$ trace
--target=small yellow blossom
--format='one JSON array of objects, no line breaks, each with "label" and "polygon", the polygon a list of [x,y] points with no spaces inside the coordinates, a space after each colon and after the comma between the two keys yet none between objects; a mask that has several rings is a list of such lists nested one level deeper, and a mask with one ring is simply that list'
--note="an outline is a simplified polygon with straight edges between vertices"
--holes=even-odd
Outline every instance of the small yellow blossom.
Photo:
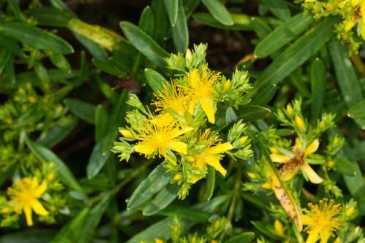
[{"label": "small yellow blossom", "polygon": [[294,119],[295,125],[301,132],[305,132],[306,128],[304,120],[299,116],[297,114]]},{"label": "small yellow blossom", "polygon": [[186,93],[189,97],[189,111],[192,115],[197,105],[200,105],[202,109],[205,113],[210,123],[215,123],[216,102],[215,97],[215,85],[219,78],[219,75],[210,71],[206,67],[201,69],[193,69],[187,76],[187,87],[184,87]]},{"label": "small yellow blossom", "polygon": [[281,236],[284,236],[285,230],[283,225],[280,221],[276,219],[274,222],[274,229],[277,234]]},{"label": "small yellow blossom", "polygon": [[201,135],[199,144],[205,145],[203,149],[189,157],[190,159],[197,168],[202,169],[206,169],[207,165],[211,166],[220,173],[224,176],[226,175],[226,171],[224,167],[220,164],[220,160],[221,160],[224,153],[234,148],[229,142],[223,143],[219,143],[218,137],[213,134],[208,130]]},{"label": "small yellow blossom", "polygon": [[270,157],[272,161],[277,163],[281,163],[282,165],[280,172],[280,175],[283,180],[286,181],[291,179],[301,170],[304,175],[313,183],[318,184],[322,182],[323,180],[311,167],[306,160],[306,158],[316,152],[319,146],[319,141],[320,140],[316,139],[311,143],[307,145],[302,142],[301,139],[297,138],[294,146],[293,147],[292,151],[288,151],[282,148],[271,148],[271,153]]},{"label": "small yellow blossom", "polygon": [[20,214],[24,212],[27,226],[33,226],[32,211],[39,215],[44,216],[48,215],[48,213],[39,200],[42,195],[44,194],[47,189],[47,185],[44,181],[41,185],[35,177],[28,177],[17,180],[7,191],[10,200],[7,207],[3,208],[1,212],[6,213],[15,212],[16,214]]},{"label": "small yellow blossom", "polygon": [[[162,156],[166,159],[170,159],[167,153],[169,151],[173,151],[177,152],[181,154],[187,154],[187,144],[181,141],[180,138],[182,135],[192,130],[192,128],[188,127],[183,128],[175,121],[172,118],[168,113],[164,113],[156,116],[152,116],[148,119],[146,119],[143,127],[138,131],[134,131],[133,138],[140,141],[134,146],[134,150],[139,153],[143,154],[147,157],[152,156],[157,153],[158,155]],[[121,129],[120,131],[122,135],[128,138],[132,133],[125,129]]]},{"label": "small yellow blossom", "polygon": [[159,92],[155,93],[155,100],[154,104],[156,107],[156,111],[160,111],[163,110],[168,111],[172,111],[182,116],[187,110],[188,100],[186,95],[184,94],[182,89],[178,87],[176,83],[171,83],[173,84],[166,84],[163,89]]},{"label": "small yellow blossom", "polygon": [[305,209],[302,218],[303,224],[306,226],[304,230],[308,233],[308,237],[305,243],[316,243],[319,239],[321,243],[327,243],[329,239],[332,235],[334,231],[338,229],[342,225],[342,221],[340,220],[339,216],[341,212],[342,208],[340,204],[336,204],[333,200],[323,199],[316,205],[309,203],[309,209]]}]

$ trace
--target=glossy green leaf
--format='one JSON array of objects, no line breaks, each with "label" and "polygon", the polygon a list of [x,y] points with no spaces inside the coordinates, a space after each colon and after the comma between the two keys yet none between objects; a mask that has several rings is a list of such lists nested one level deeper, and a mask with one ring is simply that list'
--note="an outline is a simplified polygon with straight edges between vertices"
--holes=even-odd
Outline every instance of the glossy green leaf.
[{"label": "glossy green leaf", "polygon": [[239,14],[233,13],[231,15],[233,21],[233,25],[229,26],[222,24],[214,18],[208,13],[194,13],[193,16],[194,20],[202,24],[216,28],[222,29],[233,30],[253,30],[252,22],[255,18],[256,17],[251,17],[247,15],[243,14]]},{"label": "glossy green leaf", "polygon": [[165,59],[170,55],[161,47],[148,35],[137,26],[129,22],[121,22],[121,27],[123,32],[132,45],[144,55],[149,60],[156,65],[164,67],[166,63]]},{"label": "glossy green leaf", "polygon": [[97,143],[100,142],[107,133],[109,124],[108,125],[109,118],[107,109],[103,106],[102,105],[98,105],[96,108],[95,113],[95,139]]},{"label": "glossy green leaf", "polygon": [[322,113],[324,101],[325,92],[326,80],[326,71],[325,66],[321,59],[317,58],[311,63],[310,70],[311,92],[312,96],[311,97],[311,111],[312,119],[318,119]]},{"label": "glossy green leaf", "polygon": [[286,22],[279,26],[256,45],[254,53],[259,58],[263,58],[271,55],[284,46],[289,43],[300,34],[306,30],[307,30],[310,25],[313,21],[313,17],[311,15],[303,14],[299,14],[289,19]]},{"label": "glossy green leaf", "polygon": [[165,7],[168,15],[171,26],[175,26],[176,23],[178,19],[179,4],[179,0],[164,0]]},{"label": "glossy green leaf", "polygon": [[80,100],[71,98],[68,98],[64,100],[64,102],[67,108],[75,115],[85,121],[92,124],[94,123],[95,115],[95,106],[93,105]]},{"label": "glossy green leaf", "polygon": [[59,157],[46,147],[40,144],[35,143],[30,140],[31,139],[26,138],[26,143],[29,148],[36,157],[41,160],[53,163],[55,164],[57,170],[62,181],[71,188],[77,191],[82,191],[82,189],[78,182],[70,170],[67,166]]},{"label": "glossy green leaf", "polygon": [[272,115],[272,111],[268,108],[263,106],[255,105],[246,105],[239,108],[236,113],[239,119],[243,119],[246,121],[252,121],[260,119],[266,118]]},{"label": "glossy green leaf", "polygon": [[67,59],[62,54],[50,51],[49,53],[48,51],[48,55],[52,63],[57,67],[67,73],[70,73],[71,71],[71,67]]},{"label": "glossy green leaf", "polygon": [[153,35],[155,29],[154,16],[152,11],[150,7],[148,6],[146,6],[141,14],[140,18],[139,23],[140,28],[147,34],[151,36]]},{"label": "glossy green leaf", "polygon": [[209,201],[212,197],[214,193],[215,185],[216,176],[215,169],[211,167],[209,167],[208,170],[208,174],[207,176],[205,188],[204,187],[203,201]]},{"label": "glossy green leaf", "polygon": [[103,151],[104,146],[103,141],[101,141],[95,145],[91,154],[88,164],[86,168],[87,173],[87,177],[90,179],[97,175],[99,173],[106,163],[111,154],[110,151]]},{"label": "glossy green leaf", "polygon": [[348,112],[348,116],[355,120],[356,123],[363,129],[365,129],[365,100],[361,100],[363,101],[358,102],[351,106]]},{"label": "glossy green leaf", "polygon": [[73,49],[71,45],[61,38],[51,33],[25,23],[12,22],[8,23],[4,22],[0,24],[0,33],[4,35],[15,39],[25,44],[37,49],[46,50],[51,50],[60,53],[64,54],[68,54],[73,53]]},{"label": "glossy green leaf", "polygon": [[57,27],[66,27],[69,20],[72,18],[72,14],[68,11],[62,10],[56,8],[48,7],[42,7],[38,8],[34,8],[30,9],[29,14],[31,16],[36,20],[38,25]]},{"label": "glossy green leaf", "polygon": [[166,80],[161,74],[154,70],[149,68],[145,68],[144,73],[146,78],[147,84],[151,87],[154,92],[162,90],[162,89],[167,82]]},{"label": "glossy green leaf", "polygon": [[338,83],[343,97],[347,105],[350,106],[363,99],[360,86],[359,81],[356,76],[355,70],[351,62],[348,57],[348,50],[337,40],[333,40],[330,44],[329,48],[333,63]]},{"label": "glossy green leaf", "polygon": [[202,0],[202,2],[207,8],[211,14],[216,20],[225,25],[233,25],[234,23],[231,16],[229,12],[220,0]]},{"label": "glossy green leaf", "polygon": [[151,198],[168,184],[170,180],[170,175],[166,171],[163,165],[158,165],[148,176],[148,177],[141,182],[127,201],[127,209],[132,210],[140,207],[150,200]]},{"label": "glossy green leaf", "polygon": [[330,17],[325,19],[308,31],[291,45],[277,57],[273,61],[259,77],[252,93],[253,102],[257,104],[264,104],[270,101],[274,95],[279,84],[292,72],[306,61],[312,56],[319,51],[322,46],[329,41],[334,34],[333,28],[338,19]]},{"label": "glossy green leaf", "polygon": [[159,212],[163,209],[167,207],[169,205],[176,199],[179,188],[177,185],[174,185],[170,184],[165,187],[151,200],[148,203],[143,209],[142,211],[143,215],[148,216],[150,216],[155,214]]},{"label": "glossy green leaf", "polygon": [[60,142],[68,136],[76,126],[77,124],[77,119],[72,117],[63,120],[62,124],[55,126],[51,128],[47,131],[39,138],[38,142],[45,146],[52,147]]},{"label": "glossy green leaf", "polygon": [[[188,47],[189,43],[189,35],[187,23],[187,20],[184,9],[181,2],[180,6],[181,5],[178,10],[178,16],[176,24],[171,28],[172,30],[172,35],[175,46],[180,53],[185,53],[185,52]],[[175,1],[173,0],[166,0],[169,1]]]},{"label": "glossy green leaf", "polygon": [[79,212],[71,221],[62,228],[51,242],[52,243],[68,243],[79,242],[80,238],[80,235],[79,235],[81,231],[83,226],[88,219],[89,217],[90,208],[85,208]]},{"label": "glossy green leaf", "polygon": [[0,76],[7,65],[8,65],[11,60],[12,56],[12,51],[7,49],[0,49]]}]

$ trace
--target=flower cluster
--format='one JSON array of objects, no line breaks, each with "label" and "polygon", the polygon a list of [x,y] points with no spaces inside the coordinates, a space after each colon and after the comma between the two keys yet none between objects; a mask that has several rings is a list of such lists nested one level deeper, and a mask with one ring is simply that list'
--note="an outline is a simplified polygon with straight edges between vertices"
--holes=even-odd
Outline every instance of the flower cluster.
[{"label": "flower cluster", "polygon": [[336,30],[341,40],[350,46],[353,52],[357,52],[361,42],[359,39],[354,36],[354,32],[363,39],[365,39],[365,2],[361,0],[328,0],[324,1],[312,0],[304,0],[304,7],[315,15],[315,17],[319,18],[332,15],[341,17],[342,21],[337,25]]},{"label": "flower cluster", "polygon": [[7,188],[6,193],[0,196],[0,204],[1,226],[4,227],[17,225],[20,217],[24,215],[26,225],[31,226],[34,224],[33,215],[37,215],[39,220],[46,223],[51,223],[55,222],[55,216],[59,214],[60,211],[66,209],[66,203],[64,195],[64,188],[57,178],[57,175],[53,164],[49,163],[50,164],[44,164],[42,170],[35,170],[34,173],[15,178],[13,184]]},{"label": "flower cluster", "polygon": [[226,140],[218,132],[231,122],[231,121],[217,115],[217,111],[238,106],[237,99],[234,99],[235,103],[230,102],[233,96],[239,97],[242,103],[248,100],[240,98],[250,89],[246,72],[236,71],[231,80],[227,80],[222,74],[210,70],[204,60],[205,46],[201,45],[196,47],[194,52],[188,51],[184,59],[181,55],[173,55],[169,61],[173,70],[173,63],[180,63],[175,69],[180,69],[179,75],[170,82],[164,82],[161,89],[154,92],[154,98],[149,109],[145,108],[135,95],[130,95],[129,104],[135,108],[127,114],[126,120],[129,125],[120,129],[120,140],[115,143],[113,151],[119,154],[120,160],[128,160],[132,152],[136,152],[147,158],[163,158],[166,170],[172,174],[172,181],[180,186],[179,197],[184,198],[187,194],[190,186],[206,176],[209,166],[224,176],[228,173],[222,164],[222,160],[225,154],[230,156],[233,160],[238,159],[247,160],[251,155],[249,140],[245,133],[245,125],[240,121],[233,125]]}]

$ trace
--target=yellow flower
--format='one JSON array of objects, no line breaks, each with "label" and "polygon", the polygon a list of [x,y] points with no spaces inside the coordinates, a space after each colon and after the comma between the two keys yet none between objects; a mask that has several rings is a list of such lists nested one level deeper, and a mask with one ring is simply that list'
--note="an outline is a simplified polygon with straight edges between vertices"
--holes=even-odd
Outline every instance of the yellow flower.
[{"label": "yellow flower", "polygon": [[205,145],[204,148],[195,154],[193,154],[190,158],[193,163],[197,168],[205,170],[207,167],[207,165],[211,166],[220,173],[224,176],[226,175],[226,171],[224,167],[219,163],[222,158],[222,154],[232,149],[233,147],[229,142],[223,143],[218,143],[219,141],[218,137],[207,129],[201,136],[197,146]]},{"label": "yellow flower", "polygon": [[187,110],[187,96],[185,95],[184,94],[182,89],[178,87],[176,83],[171,83],[173,84],[169,84],[165,85],[163,89],[155,94],[156,101],[154,103],[155,106],[157,111],[165,110],[166,111],[172,111],[178,114],[179,115],[184,115],[184,114]]},{"label": "yellow flower", "polygon": [[300,131],[305,132],[306,128],[304,120],[299,116],[297,114],[294,119],[295,125]]},{"label": "yellow flower", "polygon": [[7,194],[9,195],[10,199],[8,206],[2,209],[2,213],[8,213],[13,211],[17,214],[24,212],[27,225],[32,227],[33,223],[32,216],[32,211],[41,216],[45,216],[49,213],[47,211],[40,202],[39,199],[45,192],[47,189],[47,184],[44,182],[40,184],[39,183],[36,177],[27,177],[15,181],[14,185],[7,189]]},{"label": "yellow flower", "polygon": [[200,69],[193,69],[187,76],[187,87],[183,87],[186,89],[186,93],[189,97],[190,102],[189,105],[189,112],[193,115],[196,105],[200,105],[202,109],[205,113],[210,123],[215,123],[216,102],[215,99],[215,85],[219,78],[219,74],[211,72],[206,68]]},{"label": "yellow flower", "polygon": [[[158,155],[162,156],[166,159],[170,159],[167,153],[169,151],[174,151],[183,154],[187,154],[187,144],[181,141],[179,137],[193,129],[188,127],[183,129],[177,122],[173,120],[172,116],[167,113],[164,113],[159,115],[149,117],[145,122],[143,127],[139,131],[135,131],[133,138],[140,141],[134,146],[134,150],[139,153],[143,154],[147,157],[152,156],[157,153]],[[121,130],[122,135],[126,135],[126,137],[129,137],[130,133],[129,134],[125,128]]]},{"label": "yellow flower", "polygon": [[319,140],[315,139],[313,142],[308,145],[304,144],[298,137],[293,148],[291,152],[279,147],[277,148],[271,148],[271,153],[270,157],[273,162],[279,163],[283,164],[280,170],[280,176],[282,180],[287,181],[291,179],[301,170],[304,175],[308,178],[310,182],[317,184],[321,183],[323,180],[311,167],[306,160],[307,157],[316,152],[319,146]]},{"label": "yellow flower", "polygon": [[317,205],[309,204],[309,210],[304,210],[304,215],[302,215],[302,220],[304,225],[306,225],[305,231],[308,233],[308,237],[305,243],[316,243],[319,239],[321,243],[327,243],[329,239],[335,230],[339,229],[343,222],[339,219],[339,215],[342,209],[341,205],[335,203],[334,201],[326,199],[322,199]]},{"label": "yellow flower", "polygon": [[285,232],[285,229],[283,225],[280,221],[276,219],[274,222],[274,227],[275,233],[281,236],[284,236]]}]

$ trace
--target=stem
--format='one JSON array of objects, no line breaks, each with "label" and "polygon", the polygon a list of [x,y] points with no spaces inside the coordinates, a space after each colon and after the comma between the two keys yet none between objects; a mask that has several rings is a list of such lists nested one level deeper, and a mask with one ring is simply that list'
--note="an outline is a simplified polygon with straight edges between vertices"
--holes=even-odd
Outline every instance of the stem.
[{"label": "stem", "polygon": [[240,197],[241,181],[242,175],[241,171],[242,167],[242,165],[239,161],[238,166],[238,168],[235,180],[235,184],[234,185],[232,199],[230,207],[228,213],[227,217],[229,221],[232,221],[236,207],[237,201]]}]

